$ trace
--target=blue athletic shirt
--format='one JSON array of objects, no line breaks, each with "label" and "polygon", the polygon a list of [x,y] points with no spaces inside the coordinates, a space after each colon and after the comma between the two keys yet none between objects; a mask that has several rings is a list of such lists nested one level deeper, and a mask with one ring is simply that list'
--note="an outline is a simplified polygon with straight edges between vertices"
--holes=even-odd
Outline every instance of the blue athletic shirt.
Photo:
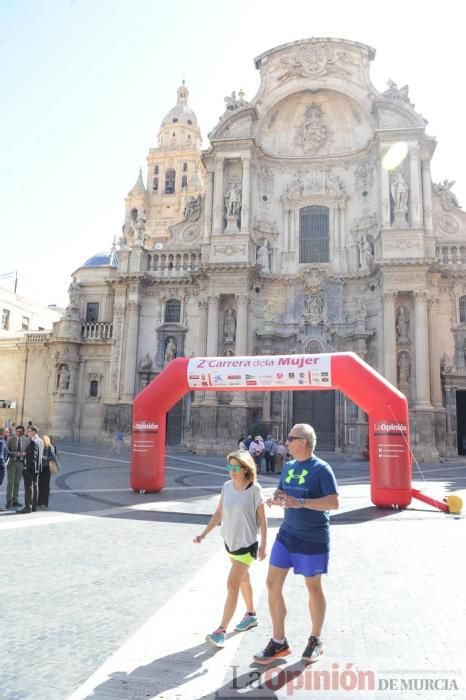
[{"label": "blue athletic shirt", "polygon": [[[286,463],[283,467],[277,488],[296,498],[311,499],[339,493],[337,483],[333,472],[329,464],[314,455],[312,458],[303,461],[293,460]],[[313,510],[308,508],[289,508],[284,510],[284,519],[279,532],[292,537],[288,539],[298,538],[307,542],[329,544],[329,512]]]}]

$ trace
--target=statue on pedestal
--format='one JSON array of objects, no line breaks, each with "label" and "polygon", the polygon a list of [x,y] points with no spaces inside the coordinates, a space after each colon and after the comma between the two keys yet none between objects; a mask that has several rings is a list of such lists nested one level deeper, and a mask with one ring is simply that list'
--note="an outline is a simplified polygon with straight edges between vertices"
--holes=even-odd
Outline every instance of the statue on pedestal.
[{"label": "statue on pedestal", "polygon": [[224,340],[226,342],[234,342],[236,333],[236,315],[234,309],[229,308],[225,311],[223,328]]},{"label": "statue on pedestal", "polygon": [[69,304],[70,307],[77,308],[78,306],[80,285],[77,281],[76,277],[74,275],[68,289],[69,299],[70,303]]},{"label": "statue on pedestal", "polygon": [[409,338],[409,313],[405,306],[400,306],[397,313],[396,322],[396,330],[397,338],[399,342],[408,342]]},{"label": "statue on pedestal", "polygon": [[260,246],[258,246],[256,255],[257,259],[257,264],[262,267],[262,272],[270,272],[270,267],[269,248],[265,239]]},{"label": "statue on pedestal", "polygon": [[227,192],[224,197],[226,214],[227,216],[231,216],[238,217],[240,213],[241,201],[241,189],[238,184],[234,184]]},{"label": "statue on pedestal", "polygon": [[57,383],[57,388],[67,390],[69,389],[70,381],[70,371],[66,365],[61,365],[58,370]]},{"label": "statue on pedestal", "polygon": [[391,187],[391,193],[394,204],[394,215],[395,213],[394,221],[395,225],[406,225],[407,222],[406,215],[408,211],[408,199],[409,189],[401,171],[398,171],[394,176]]},{"label": "statue on pedestal", "polygon": [[165,349],[164,360],[165,364],[176,358],[177,354],[177,348],[175,340],[171,335],[167,340]]}]

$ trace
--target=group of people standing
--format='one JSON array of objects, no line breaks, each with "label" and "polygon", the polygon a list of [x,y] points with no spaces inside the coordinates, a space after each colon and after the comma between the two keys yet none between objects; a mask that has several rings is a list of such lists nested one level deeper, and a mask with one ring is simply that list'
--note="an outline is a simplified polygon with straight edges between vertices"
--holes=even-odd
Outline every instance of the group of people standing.
[{"label": "group of people standing", "polygon": [[208,642],[217,647],[225,646],[228,627],[234,615],[240,592],[246,608],[243,618],[234,627],[240,633],[258,625],[248,566],[256,559],[263,560],[267,557],[267,523],[264,506],[278,505],[284,509],[284,519],[271,549],[267,579],[269,609],[272,625],[272,637],[264,649],[253,656],[257,664],[270,664],[274,659],[291,654],[285,631],[286,606],[283,594],[283,586],[291,567],[295,574],[302,575],[307,589],[310,614],[310,634],[301,657],[305,663],[314,663],[324,651],[321,634],[326,610],[326,602],[320,577],[328,572],[329,554],[329,511],[339,507],[337,484],[331,466],[315,455],[316,434],[311,425],[298,423],[291,428],[286,443],[286,449],[292,459],[284,464],[277,486],[271,497],[265,499],[257,480],[257,464],[250,450],[244,449],[244,440],[240,449],[228,454],[226,468],[231,478],[223,486],[219,504],[204,530],[193,539],[197,545],[221,522],[221,532],[231,564],[227,585],[227,597],[219,627],[205,637]]},{"label": "group of people standing", "polygon": [[261,473],[264,461],[266,473],[272,473],[274,472],[281,473],[284,462],[288,454],[287,448],[282,440],[277,441],[268,434],[265,441],[261,435],[254,436],[250,435],[241,435],[238,444],[240,449],[248,451],[253,458],[257,469],[257,473]]},{"label": "group of people standing", "polygon": [[[37,427],[30,422],[25,433],[24,426],[20,425],[13,428],[0,428],[0,486],[7,474],[6,503],[5,507],[0,507],[0,510],[14,510],[20,514],[35,512],[38,508],[43,509],[48,509],[50,491],[51,463],[57,464],[57,453],[51,438],[47,435],[39,436]],[[19,491],[22,479],[24,484],[24,506],[19,501]],[[53,473],[58,472],[58,466],[54,466]]]}]

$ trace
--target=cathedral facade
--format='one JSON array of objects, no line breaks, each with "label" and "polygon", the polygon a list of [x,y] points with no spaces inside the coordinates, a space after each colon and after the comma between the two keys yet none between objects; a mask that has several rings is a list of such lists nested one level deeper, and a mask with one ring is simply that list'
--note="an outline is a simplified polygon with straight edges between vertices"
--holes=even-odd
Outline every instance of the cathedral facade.
[{"label": "cathedral facade", "polygon": [[[437,142],[426,133],[426,121],[410,101],[408,89],[391,82],[382,94],[371,83],[369,69],[376,52],[368,46],[344,40],[310,39],[279,46],[254,59],[261,85],[250,103],[241,91],[225,98],[225,112],[209,135],[209,148],[200,152],[201,133],[184,84],[179,88],[175,107],[163,118],[156,147],[149,149],[145,182],[142,171],[127,198],[122,236],[110,253],[96,254],[74,272],[69,305],[63,318],[39,341],[18,340],[17,361],[28,351],[48,370],[24,378],[18,369],[18,387],[9,387],[26,419],[31,415],[55,435],[89,439],[111,436],[118,429],[130,431],[133,397],[175,357],[310,353],[354,351],[405,394],[410,405],[412,445],[417,458],[427,460],[466,452],[466,217],[452,191],[453,182],[431,183],[430,164]],[[168,440],[202,452],[227,450],[241,433],[259,430],[282,437],[293,422],[310,422],[316,427],[320,449],[361,452],[367,445],[367,416],[341,393],[330,391],[298,392],[238,393],[195,392],[173,408],[168,418]],[[20,383],[36,383],[34,403],[22,403]],[[12,350],[0,345],[4,357]]]}]

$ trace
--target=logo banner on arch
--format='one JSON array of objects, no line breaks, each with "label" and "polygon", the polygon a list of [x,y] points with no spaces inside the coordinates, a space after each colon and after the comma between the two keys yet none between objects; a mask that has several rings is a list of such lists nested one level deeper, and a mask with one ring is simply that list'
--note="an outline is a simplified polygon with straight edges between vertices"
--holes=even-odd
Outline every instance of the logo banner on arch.
[{"label": "logo banner on arch", "polygon": [[317,355],[280,355],[253,357],[241,357],[193,358],[188,361],[187,378],[190,388],[206,388],[261,387],[271,387],[289,389],[297,389],[311,387],[331,388],[331,354],[321,354]]}]

